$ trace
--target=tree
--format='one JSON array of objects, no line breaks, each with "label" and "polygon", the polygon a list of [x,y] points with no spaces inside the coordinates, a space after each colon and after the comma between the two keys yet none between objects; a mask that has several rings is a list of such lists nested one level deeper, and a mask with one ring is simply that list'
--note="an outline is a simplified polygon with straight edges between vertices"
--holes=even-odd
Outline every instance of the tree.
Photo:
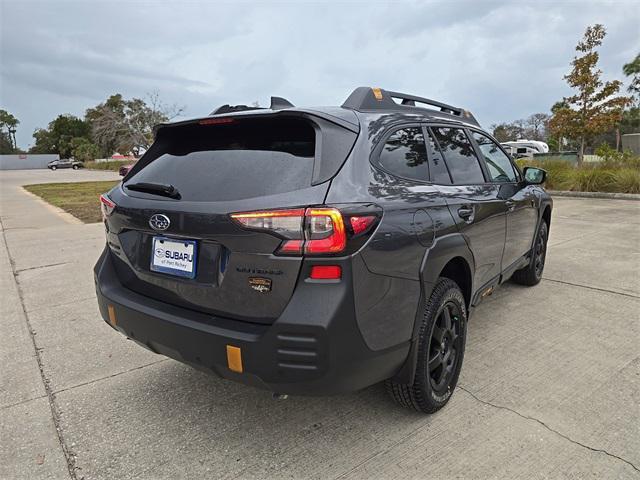
[{"label": "tree", "polygon": [[596,49],[601,45],[606,33],[605,28],[599,24],[587,27],[583,39],[576,45],[576,51],[583,55],[574,57],[571,72],[564,77],[569,86],[577,90],[576,94],[564,99],[566,105],[556,110],[549,123],[550,130],[558,135],[576,139],[579,143],[579,151],[578,164],[582,166],[586,144],[591,138],[599,133],[612,129],[620,122],[624,108],[632,100],[628,97],[616,96],[620,89],[622,83],[617,80],[605,82],[601,80],[602,71],[596,67],[600,56]]},{"label": "tree", "polygon": [[0,154],[8,154],[15,153],[17,149],[17,146],[15,138],[16,126],[20,123],[19,120],[6,110],[0,108]]},{"label": "tree", "polygon": [[491,126],[494,137],[500,142],[514,141],[518,139],[523,138],[524,130],[518,120],[516,122],[495,124]]},{"label": "tree", "polygon": [[116,94],[110,96],[105,102],[87,110],[85,115],[85,119],[91,126],[91,137],[93,141],[99,148],[102,156],[108,157],[121,148],[122,144],[122,139],[126,132],[123,127],[125,115],[124,111],[125,107],[124,101],[121,94]]},{"label": "tree", "polygon": [[638,103],[640,100],[640,54],[638,54],[633,61],[624,65],[623,68],[623,72],[627,77],[631,77],[630,85],[628,86],[628,90],[633,96],[637,96]]},{"label": "tree", "polygon": [[85,162],[94,160],[100,156],[100,149],[88,139],[83,137],[77,137],[71,140],[72,154],[75,159]]},{"label": "tree", "polygon": [[544,113],[536,113],[531,115],[526,119],[525,136],[528,139],[542,141],[546,141],[547,137],[547,127],[549,120],[552,117],[548,114]]},{"label": "tree", "polygon": [[547,113],[536,113],[529,116],[526,120],[520,119],[509,123],[507,122],[492,125],[493,135],[499,142],[516,141],[514,140],[525,139],[545,141],[547,137],[547,124],[550,117]]},{"label": "tree", "polygon": [[148,149],[153,140],[153,127],[158,124],[169,120],[180,114],[184,109],[174,106],[167,106],[161,102],[157,93],[147,94],[148,103],[141,99],[135,98],[126,101],[121,94],[112,95],[103,103],[91,109],[87,110],[85,118],[91,124],[93,141],[100,149],[103,155],[108,156],[117,151],[124,154],[132,152],[137,156],[143,150]]},{"label": "tree", "polygon": [[44,154],[55,153],[59,154],[61,158],[71,158],[73,145],[72,142],[74,138],[89,138],[90,130],[90,125],[81,119],[69,114],[64,115],[59,115],[55,120],[51,121],[46,129],[37,129],[33,135],[35,143],[29,152]]}]

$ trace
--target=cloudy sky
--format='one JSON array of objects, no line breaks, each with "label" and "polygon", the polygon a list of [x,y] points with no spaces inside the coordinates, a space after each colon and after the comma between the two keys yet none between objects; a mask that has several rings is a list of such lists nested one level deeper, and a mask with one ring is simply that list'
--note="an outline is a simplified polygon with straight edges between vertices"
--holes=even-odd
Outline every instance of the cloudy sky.
[{"label": "cloudy sky", "polygon": [[340,105],[355,86],[370,85],[426,96],[470,109],[485,127],[495,122],[520,118],[544,110],[569,92],[561,77],[566,73],[577,41],[588,24],[603,23],[609,31],[601,52],[601,65],[606,77],[623,79],[620,68],[640,51],[640,9],[637,1],[504,1],[314,2],[114,1],[58,1],[0,0],[0,107],[9,110],[19,119],[18,144],[25,149],[31,144],[34,128],[43,127],[60,113],[79,115],[117,91],[127,97],[141,97],[156,90],[164,102],[185,105],[185,116],[205,115],[221,103],[268,103],[270,95],[284,96],[297,105]]}]

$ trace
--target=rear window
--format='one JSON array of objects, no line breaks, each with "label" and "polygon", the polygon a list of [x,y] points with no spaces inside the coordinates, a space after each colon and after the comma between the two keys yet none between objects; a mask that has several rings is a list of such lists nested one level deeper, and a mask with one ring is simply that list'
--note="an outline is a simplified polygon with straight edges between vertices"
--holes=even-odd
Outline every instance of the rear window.
[{"label": "rear window", "polygon": [[407,127],[396,131],[389,136],[379,156],[379,163],[384,169],[397,176],[423,181],[427,181],[429,177],[427,157],[422,129],[418,127]]},{"label": "rear window", "polygon": [[147,165],[127,179],[126,184],[141,183],[156,183],[173,185],[180,193],[182,199],[188,201],[227,201],[283,193],[309,187],[312,179],[315,147],[315,131],[311,123],[303,119],[271,119],[238,119],[229,124],[170,126],[159,131],[157,140],[147,155],[152,155],[140,161]]}]

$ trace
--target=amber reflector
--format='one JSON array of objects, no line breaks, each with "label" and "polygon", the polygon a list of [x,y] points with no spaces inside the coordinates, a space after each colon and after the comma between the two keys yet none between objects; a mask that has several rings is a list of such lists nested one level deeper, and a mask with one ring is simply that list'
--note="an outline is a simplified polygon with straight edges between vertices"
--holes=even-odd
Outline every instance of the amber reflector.
[{"label": "amber reflector", "polygon": [[242,373],[243,371],[241,349],[238,347],[227,345],[226,347],[228,367],[231,370],[235,372]]},{"label": "amber reflector", "polygon": [[115,312],[115,309],[113,305],[108,305],[108,311],[109,321],[114,327],[118,324],[117,323]]}]

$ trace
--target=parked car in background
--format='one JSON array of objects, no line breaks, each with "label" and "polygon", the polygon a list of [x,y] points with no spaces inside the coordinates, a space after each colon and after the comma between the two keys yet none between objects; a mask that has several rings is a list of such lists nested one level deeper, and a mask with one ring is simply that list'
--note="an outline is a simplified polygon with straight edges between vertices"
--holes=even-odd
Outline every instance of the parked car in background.
[{"label": "parked car in background", "polygon": [[125,176],[128,174],[131,169],[135,165],[135,161],[134,163],[121,166],[118,171],[119,175],[124,177]]},{"label": "parked car in background", "polygon": [[529,166],[522,171],[467,110],[417,96],[361,86],[339,107],[297,108],[282,98],[272,97],[270,108],[224,105],[207,117],[159,125],[154,144],[122,182],[100,197],[106,236],[105,248],[94,269],[100,314],[110,326],[146,348],[229,379],[264,388],[280,394],[322,395],[357,390],[382,381],[398,404],[429,414],[445,406],[456,386],[463,360],[469,313],[509,278],[522,285],[535,286],[542,278],[553,202],[542,186],[546,172]]},{"label": "parked car in background", "polygon": [[47,168],[52,169],[50,170],[55,170],[59,168],[71,168],[75,170],[80,168],[84,168],[83,162],[73,159],[59,159],[51,161],[47,164]]}]

